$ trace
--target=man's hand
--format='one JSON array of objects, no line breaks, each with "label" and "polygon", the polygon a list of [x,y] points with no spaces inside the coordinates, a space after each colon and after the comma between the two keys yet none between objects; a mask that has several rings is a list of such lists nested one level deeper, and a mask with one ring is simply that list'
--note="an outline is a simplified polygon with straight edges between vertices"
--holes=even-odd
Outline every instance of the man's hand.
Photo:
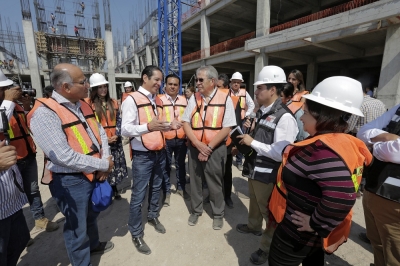
[{"label": "man's hand", "polygon": [[5,142],[4,140],[0,142],[0,171],[3,171],[8,169],[15,164],[16,164],[17,160],[17,156],[16,149],[14,146],[5,146]]},{"label": "man's hand", "polygon": [[183,124],[175,118],[171,124],[171,129],[176,130],[180,129],[181,128]]},{"label": "man's hand", "polygon": [[208,160],[208,156],[206,156],[201,153],[199,153],[198,157],[199,161],[204,161],[204,162]]},{"label": "man's hand", "polygon": [[244,144],[248,146],[251,146],[251,144],[254,139],[247,134],[243,134],[245,135],[240,135],[236,137],[242,139],[239,143],[242,144]]},{"label": "man's hand", "polygon": [[108,173],[112,171],[113,167],[114,167],[113,156],[110,156],[107,158],[109,162],[109,167],[107,171]]},{"label": "man's hand", "polygon": [[113,136],[109,138],[108,139],[108,143],[111,144],[115,143],[118,139],[118,136],[114,135],[116,136]]},{"label": "man's hand", "polygon": [[4,95],[4,100],[15,101],[19,100],[20,99],[22,95],[22,91],[20,87],[18,86],[14,87],[13,87],[7,90],[5,90]]},{"label": "man's hand", "polygon": [[23,96],[19,99],[23,106],[25,112],[26,111],[30,111],[31,109],[31,104],[32,100],[31,96],[27,95]]},{"label": "man's hand", "polygon": [[255,119],[251,125],[250,120],[247,116],[246,119],[244,123],[243,122],[243,126],[246,130],[247,129],[251,127],[251,130],[250,131],[254,130],[255,124]]},{"label": "man's hand", "polygon": [[239,152],[237,148],[236,147],[232,147],[232,151],[231,152],[232,156],[236,156]]},{"label": "man's hand", "polygon": [[100,172],[100,171],[96,173],[96,177],[95,178],[101,182],[107,179],[107,178],[109,174],[108,172]]},{"label": "man's hand", "polygon": [[207,156],[211,155],[212,151],[206,144],[200,141],[198,141],[195,145],[195,146],[203,156]]},{"label": "man's hand", "polygon": [[148,122],[148,129],[151,131],[169,131],[171,128],[171,124],[167,122],[159,120],[155,117],[149,124]]},{"label": "man's hand", "polygon": [[371,138],[371,141],[374,142],[384,142],[397,140],[399,137],[398,135],[389,133],[383,133],[373,138]]}]

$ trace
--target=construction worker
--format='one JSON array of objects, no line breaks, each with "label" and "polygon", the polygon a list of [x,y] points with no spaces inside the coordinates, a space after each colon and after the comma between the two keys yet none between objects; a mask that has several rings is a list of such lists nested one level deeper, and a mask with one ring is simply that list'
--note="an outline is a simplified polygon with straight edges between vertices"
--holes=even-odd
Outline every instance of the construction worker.
[{"label": "construction worker", "polygon": [[131,82],[127,81],[126,83],[125,81],[124,88],[125,92],[122,95],[121,102],[123,102],[126,98],[127,97],[128,97],[130,92],[133,92],[133,87]]},{"label": "construction worker", "polygon": [[[240,143],[249,146],[253,148],[252,164],[248,181],[250,198],[248,218],[248,224],[238,224],[236,228],[238,232],[248,234],[250,233],[258,236],[262,235],[259,248],[256,252],[252,253],[250,257],[251,262],[258,265],[267,261],[273,235],[274,231],[274,227],[269,224],[269,212],[266,207],[275,182],[276,182],[277,172],[282,159],[280,151],[275,150],[276,143],[284,140],[291,143],[295,140],[298,130],[296,121],[288,108],[282,102],[279,96],[283,86],[286,82],[286,77],[284,71],[280,67],[274,66],[266,66],[260,71],[257,81],[253,84],[258,87],[255,92],[255,96],[260,108],[257,112],[257,121],[255,124],[255,128],[250,135],[246,134],[239,136],[241,139]],[[249,119],[247,119],[244,125],[247,128],[251,127]],[[266,223],[265,231],[261,231],[264,219]]]},{"label": "construction worker", "polygon": [[51,15],[52,24],[54,27],[55,18],[56,18],[54,14],[52,12]]},{"label": "construction worker", "polygon": [[364,215],[366,224],[367,236],[371,243],[374,255],[374,263],[376,266],[387,265],[398,265],[400,260],[400,237],[399,233],[400,227],[399,217],[400,201],[400,155],[399,151],[400,143],[400,105],[398,104],[376,119],[366,124],[358,130],[357,136],[373,150],[374,161],[371,167],[365,171],[366,183],[363,198]]},{"label": "construction worker", "polygon": [[147,219],[148,223],[155,228],[158,233],[164,234],[166,230],[159,220],[159,200],[162,181],[164,177],[166,157],[164,132],[168,131],[172,129],[176,130],[180,129],[180,123],[176,120],[169,122],[162,120],[163,112],[162,105],[162,101],[156,96],[160,88],[163,77],[161,69],[156,66],[149,66],[145,67],[141,74],[141,85],[137,91],[131,92],[127,98],[122,102],[122,123],[121,127],[122,135],[131,138],[132,160],[132,171],[133,179],[128,226],[130,232],[132,236],[132,240],[139,253],[148,255],[152,252],[143,239],[144,233],[142,222],[142,214],[141,210],[146,194],[147,187],[150,183],[148,198],[149,205],[148,208]]},{"label": "construction worker", "polygon": [[352,214],[351,210],[356,200],[356,193],[359,187],[364,166],[371,164],[372,156],[364,143],[350,135],[344,133],[347,126],[347,121],[351,114],[362,116],[360,109],[363,97],[361,83],[348,77],[332,77],[324,80],[317,85],[311,94],[303,95],[305,99],[303,116],[301,118],[305,129],[311,136],[305,140],[291,144],[286,141],[281,141],[275,144],[276,152],[280,153],[284,149],[282,162],[273,192],[269,202],[269,209],[278,224],[272,241],[269,256],[269,265],[274,266],[280,265],[285,266],[293,265],[316,266],[325,265],[323,252],[332,253],[347,240],[350,232]]},{"label": "construction worker", "polygon": [[50,77],[54,90],[51,98],[45,98],[37,99],[33,108],[26,118],[36,142],[48,159],[46,163],[42,183],[48,184],[52,196],[55,200],[61,213],[65,216],[64,233],[65,244],[68,256],[72,265],[90,265],[90,255],[105,253],[113,249],[114,245],[111,241],[100,242],[97,224],[97,218],[100,212],[94,212],[91,197],[96,181],[104,181],[115,165],[109,153],[109,148],[106,133],[96,119],[91,107],[82,100],[88,93],[89,83],[80,68],[72,64],[62,63],[55,66]]},{"label": "construction worker", "polygon": [[226,139],[232,127],[236,125],[236,121],[233,104],[229,95],[229,91],[217,89],[218,72],[213,66],[210,65],[201,67],[196,70],[196,83],[198,91],[194,96],[189,99],[188,105],[182,118],[185,133],[190,141],[189,148],[189,171],[191,191],[191,213],[187,222],[191,226],[197,225],[198,217],[202,215],[203,209],[202,180],[204,179],[207,184],[210,193],[209,197],[213,215],[213,221],[212,226],[214,230],[220,230],[223,226],[224,208],[225,206],[223,188],[224,168],[227,154]]},{"label": "construction worker", "polygon": [[78,37],[80,36],[78,27],[76,26],[74,26],[74,32],[77,38]]},{"label": "construction worker", "polygon": [[[231,198],[232,188],[232,167],[233,155],[237,155],[238,151],[233,145],[232,141],[228,140],[227,143],[227,159],[226,159],[223,187],[225,203],[228,208],[233,208],[233,202]],[[217,84],[217,89],[223,89],[229,91],[229,86],[230,82],[229,77],[225,74],[219,74]],[[237,124],[241,124],[242,122],[241,116],[241,112],[240,108],[235,110],[236,120]],[[235,107],[235,101],[238,102],[238,98],[239,98],[230,93],[232,101]]]},{"label": "construction worker", "polygon": [[[238,125],[242,125],[244,118],[249,116],[253,111],[255,107],[255,105],[251,97],[248,93],[245,88],[241,88],[242,81],[244,82],[241,72],[235,72],[232,76],[230,80],[231,82],[230,86],[231,90],[230,91],[230,96],[234,98],[232,98],[234,104],[235,112],[237,115],[237,119]],[[236,156],[236,166],[240,172],[243,170],[242,160],[244,156],[239,152]],[[240,119],[238,118],[240,113]]]},{"label": "construction worker", "polygon": [[[0,109],[6,109],[7,118],[9,122],[9,128],[8,133],[10,137],[10,145],[15,146],[17,150],[17,155],[18,159],[17,164],[23,179],[24,190],[27,196],[30,205],[30,209],[34,219],[36,228],[45,230],[49,232],[57,230],[59,226],[56,222],[49,221],[45,216],[43,205],[38,184],[38,170],[36,158],[36,148],[27,125],[25,113],[30,110],[31,97],[27,96],[22,97],[22,91],[19,86],[12,87],[13,81],[8,79],[0,70],[0,98],[1,104]],[[4,140],[4,134],[0,132],[0,140]],[[23,103],[23,108],[15,102],[19,101]],[[4,127],[0,124],[0,130]]]},{"label": "construction worker", "polygon": [[[171,191],[170,176],[172,160],[172,156],[174,153],[176,174],[176,193],[187,200],[191,198],[185,189],[186,181],[185,161],[187,152],[186,137],[183,128],[178,129],[180,130],[172,130],[164,133],[166,141],[166,164],[163,183],[162,186],[165,195],[164,206],[170,206],[170,197]],[[163,116],[162,120],[172,122],[175,118],[180,122],[187,105],[187,101],[184,95],[179,95],[180,82],[180,78],[174,74],[170,74],[165,79],[165,86],[164,90],[165,94],[158,95],[163,104]]]}]

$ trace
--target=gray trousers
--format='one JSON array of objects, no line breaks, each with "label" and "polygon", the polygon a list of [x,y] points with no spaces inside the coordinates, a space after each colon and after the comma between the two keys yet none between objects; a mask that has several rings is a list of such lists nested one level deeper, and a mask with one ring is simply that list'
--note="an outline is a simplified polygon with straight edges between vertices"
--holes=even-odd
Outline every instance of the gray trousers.
[{"label": "gray trousers", "polygon": [[224,208],[225,206],[223,188],[223,179],[225,170],[225,166],[227,154],[226,146],[222,145],[215,149],[209,158],[207,162],[200,162],[198,159],[199,151],[193,146],[189,145],[189,169],[191,193],[191,205],[192,213],[199,215],[201,215],[203,211],[202,179],[204,179],[207,183],[210,195],[210,202],[214,218],[222,218],[224,215]]}]

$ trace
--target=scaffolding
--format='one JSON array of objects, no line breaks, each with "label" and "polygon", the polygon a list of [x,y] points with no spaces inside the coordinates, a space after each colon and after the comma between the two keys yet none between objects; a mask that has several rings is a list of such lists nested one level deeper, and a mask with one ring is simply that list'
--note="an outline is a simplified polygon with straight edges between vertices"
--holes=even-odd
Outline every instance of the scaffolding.
[{"label": "scaffolding", "polygon": [[[50,14],[50,18],[51,20],[50,23],[52,24],[51,27],[55,27],[55,33],[57,34],[66,35],[67,33],[67,29],[65,11],[64,4],[64,0],[57,0],[55,3],[54,17],[53,19]],[[56,23],[53,22],[55,21]]]}]

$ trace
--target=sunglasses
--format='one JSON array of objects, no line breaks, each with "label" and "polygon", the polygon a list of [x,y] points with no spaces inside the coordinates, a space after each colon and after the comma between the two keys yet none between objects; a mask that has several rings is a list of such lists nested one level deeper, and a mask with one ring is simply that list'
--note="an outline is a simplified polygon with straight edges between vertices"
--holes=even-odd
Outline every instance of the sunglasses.
[{"label": "sunglasses", "polygon": [[195,79],[196,83],[199,82],[201,83],[205,80],[203,78],[197,78]]}]

